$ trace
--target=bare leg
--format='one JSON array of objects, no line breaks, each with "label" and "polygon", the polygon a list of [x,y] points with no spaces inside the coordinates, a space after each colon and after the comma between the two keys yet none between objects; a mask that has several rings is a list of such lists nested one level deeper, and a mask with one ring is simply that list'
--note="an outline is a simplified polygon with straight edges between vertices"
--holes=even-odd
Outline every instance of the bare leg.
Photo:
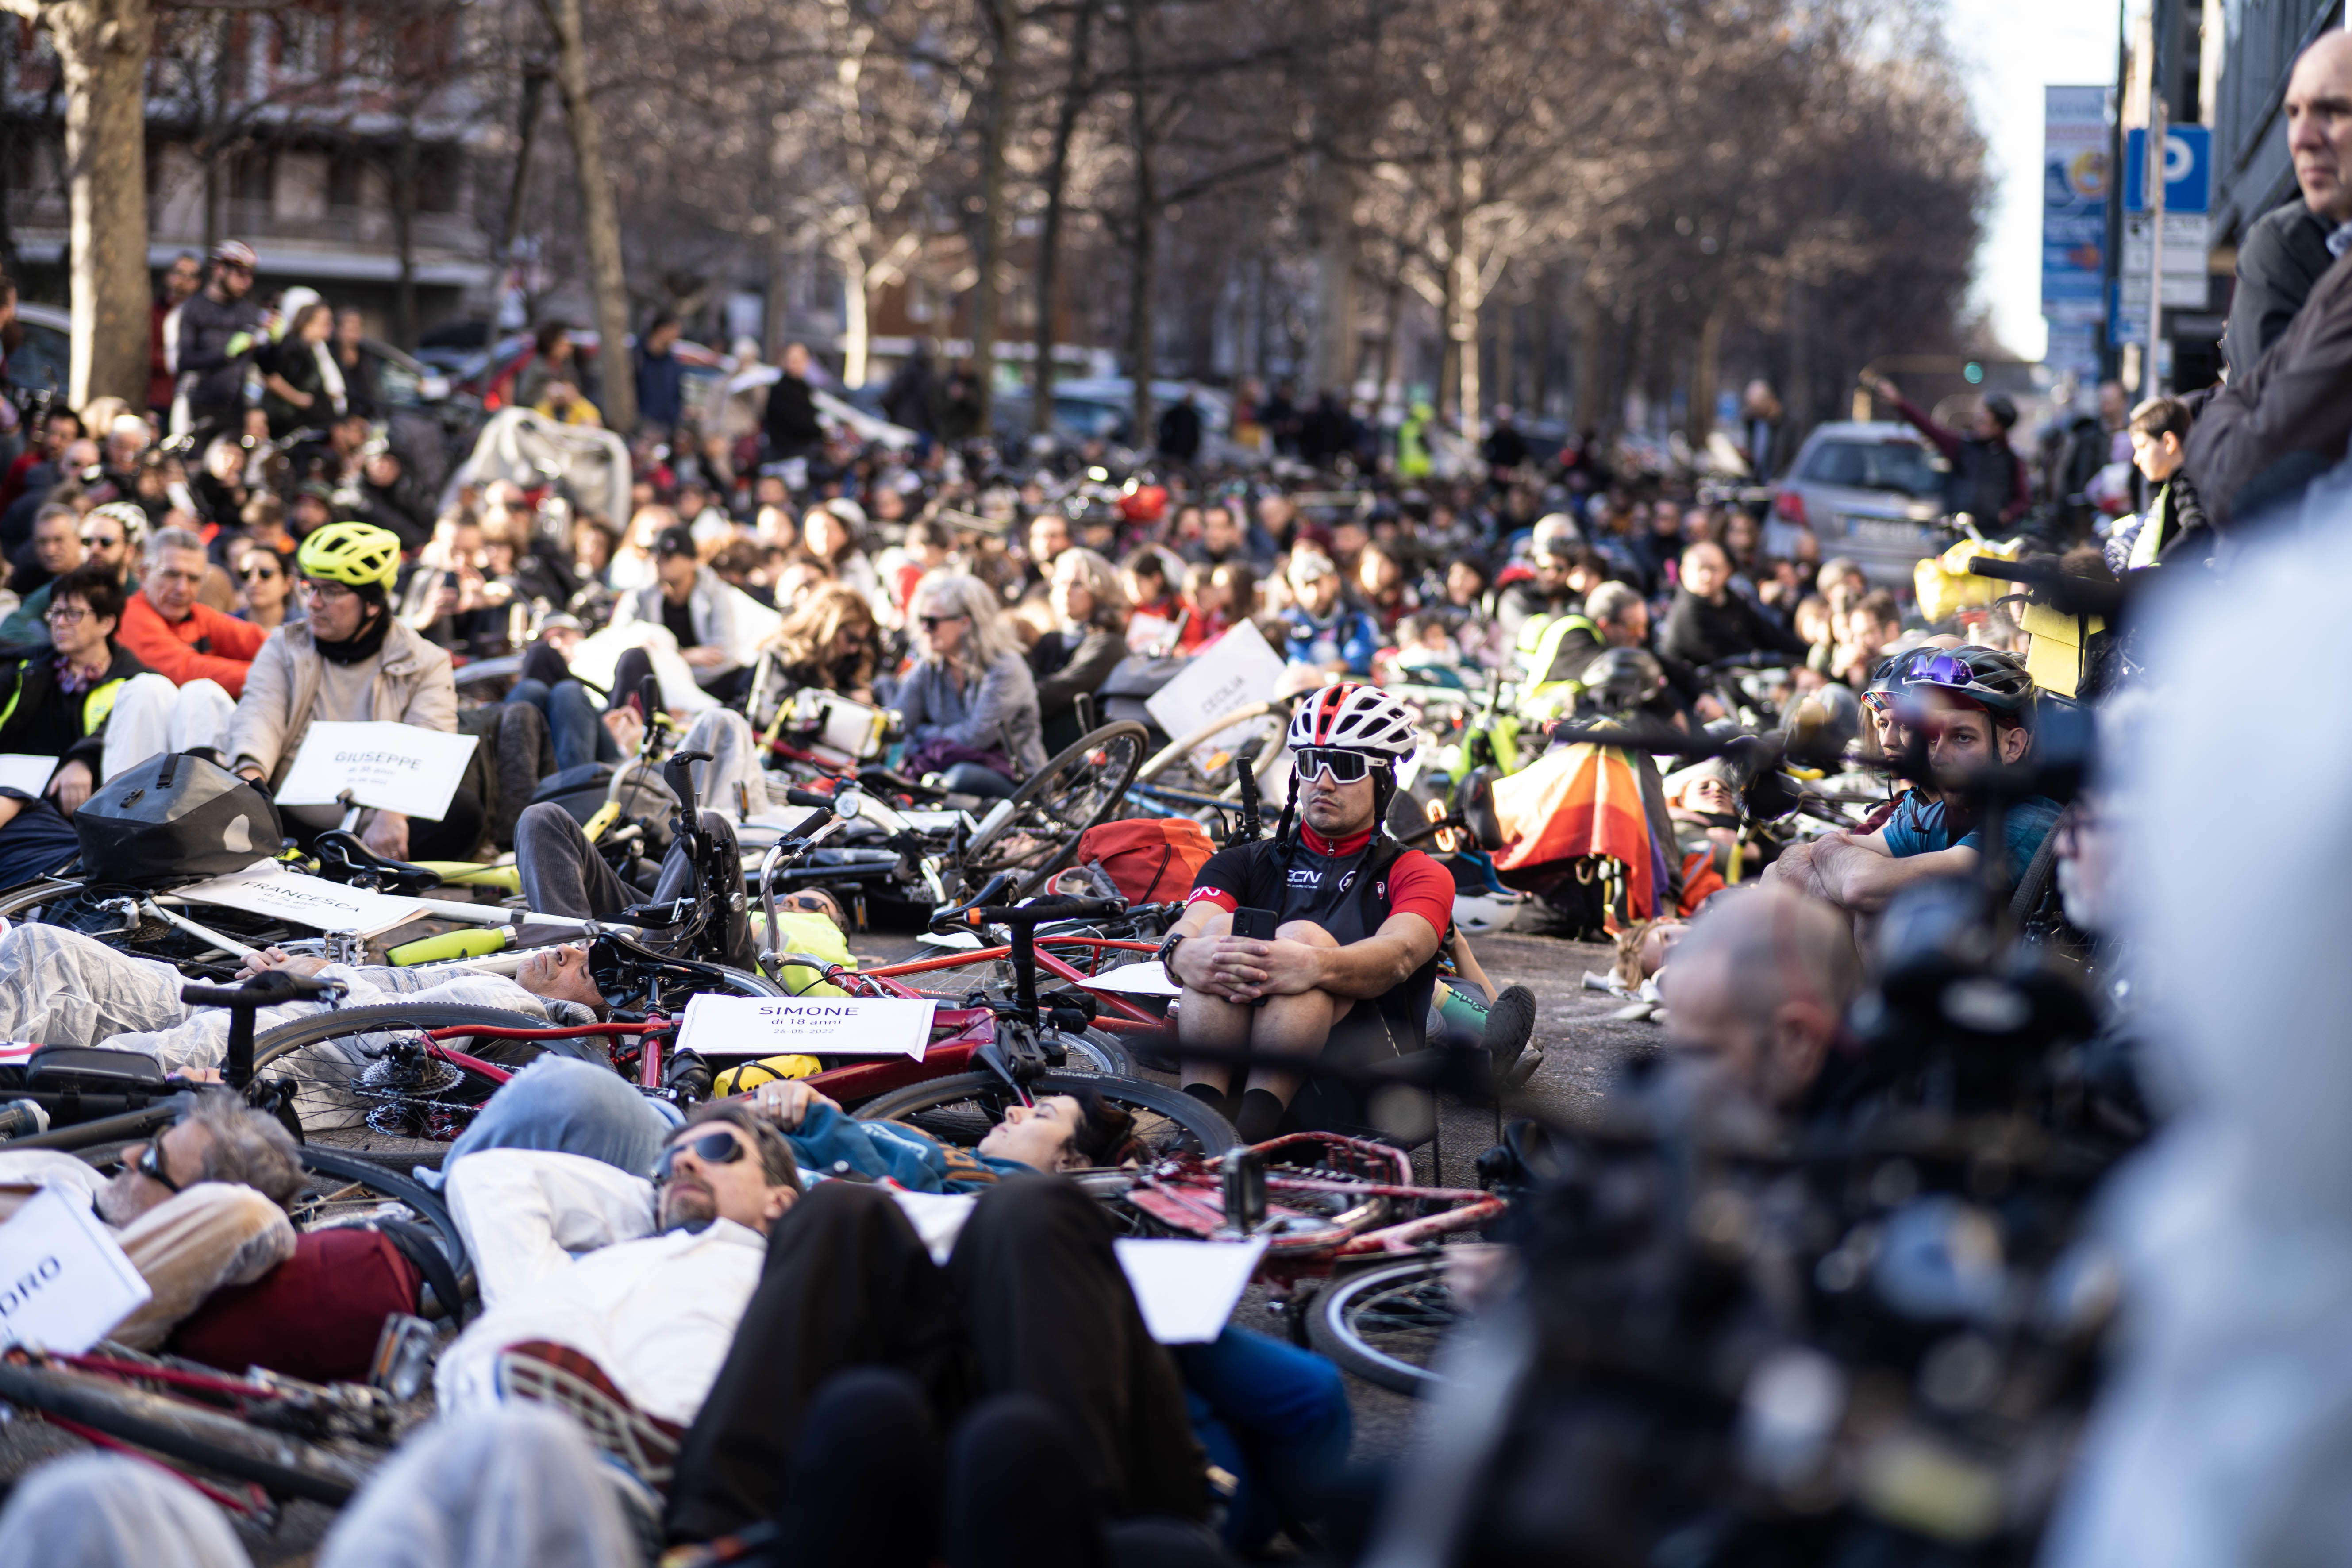
[{"label": "bare leg", "polygon": [[[1258,1014],[1249,1042],[1262,1052],[1310,1058],[1320,1053],[1334,1025],[1352,1008],[1353,1003],[1317,988],[1301,993],[1270,997]],[[1251,1072],[1246,1088],[1269,1092],[1287,1106],[1304,1081],[1302,1075],[1257,1066]],[[1315,923],[1301,921],[1286,923],[1277,930],[1277,938],[1331,949],[1340,944]]]},{"label": "bare leg", "polygon": [[[1221,1096],[1226,1093],[1234,1077],[1233,1068],[1223,1061],[1198,1061],[1182,1058],[1181,1047],[1189,1046],[1224,1051],[1239,1050],[1249,1043],[1255,1009],[1187,986],[1178,1005],[1178,1037],[1180,1046],[1180,1081],[1187,1089],[1198,1084],[1213,1089]],[[1219,914],[1200,935],[1213,939],[1231,934],[1231,914]]]}]

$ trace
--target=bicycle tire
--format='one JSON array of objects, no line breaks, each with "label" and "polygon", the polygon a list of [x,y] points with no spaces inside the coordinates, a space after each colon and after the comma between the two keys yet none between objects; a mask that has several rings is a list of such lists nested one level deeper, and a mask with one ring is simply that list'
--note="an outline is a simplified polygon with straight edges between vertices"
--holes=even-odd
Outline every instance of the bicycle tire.
[{"label": "bicycle tire", "polygon": [[501,1009],[454,1003],[404,1003],[328,1010],[258,1032],[255,1044],[255,1072],[283,1064],[297,1086],[297,1110],[308,1137],[344,1132],[414,1138],[436,1136],[468,1120],[497,1086],[485,1077],[450,1064],[404,1065],[385,1047],[356,1047],[339,1060],[323,1055],[298,1058],[297,1052],[353,1036],[396,1033],[413,1038],[425,1031],[469,1025],[532,1029],[548,1027],[547,1019]]},{"label": "bicycle tire", "polygon": [[257,1484],[275,1495],[342,1507],[367,1479],[368,1468],[299,1438],[256,1427],[232,1415],[85,1374],[0,1360],[0,1400],[19,1408],[41,1411],[182,1461]]},{"label": "bicycle tire", "polygon": [[[1197,1098],[1145,1079],[1082,1073],[1054,1072],[1041,1076],[1031,1088],[1038,1095],[1067,1094],[1089,1089],[1130,1110],[1140,1111],[1139,1133],[1155,1152],[1171,1152],[1187,1144],[1206,1156],[1219,1156],[1239,1141],[1230,1122]],[[936,1135],[974,1145],[997,1118],[991,1107],[1011,1094],[994,1073],[976,1071],[929,1080],[878,1097],[859,1107],[853,1115],[858,1121],[907,1121]]]},{"label": "bicycle tire", "polygon": [[1309,1346],[1351,1373],[1391,1391],[1418,1396],[1434,1389],[1445,1381],[1425,1365],[1426,1358],[1454,1318],[1443,1255],[1430,1254],[1365,1270],[1336,1280],[1315,1298],[1306,1318]]},{"label": "bicycle tire", "polygon": [[[383,1197],[401,1202],[417,1215],[450,1266],[453,1275],[462,1281],[470,1268],[470,1260],[461,1235],[441,1194],[415,1181],[355,1152],[314,1144],[304,1144],[300,1154],[306,1170],[349,1184],[361,1184]],[[311,1199],[307,1192],[298,1202],[308,1201],[317,1209],[326,1201]],[[454,1316],[463,1309],[460,1302],[443,1303]]]},{"label": "bicycle tire", "polygon": [[1286,716],[1291,704],[1289,700],[1273,700],[1247,705],[1171,743],[1144,763],[1132,783],[1153,784],[1178,761],[1187,757],[1194,749],[1235,726],[1276,714]]},{"label": "bicycle tire", "polygon": [[1097,728],[1050,760],[1021,785],[994,826],[973,838],[962,853],[968,879],[987,851],[1013,834],[1025,812],[1054,796],[1067,796],[1063,775],[1084,765],[1089,753],[1124,742],[1126,761],[1112,787],[1105,788],[1085,822],[1074,825],[1065,820],[1056,825],[1065,830],[1058,849],[1050,858],[1034,867],[1005,867],[1022,873],[1023,879],[1012,897],[1016,900],[1030,897],[1075,857],[1077,839],[1086,830],[1108,819],[1119,805],[1143,761],[1150,732],[1139,723],[1125,721]]}]

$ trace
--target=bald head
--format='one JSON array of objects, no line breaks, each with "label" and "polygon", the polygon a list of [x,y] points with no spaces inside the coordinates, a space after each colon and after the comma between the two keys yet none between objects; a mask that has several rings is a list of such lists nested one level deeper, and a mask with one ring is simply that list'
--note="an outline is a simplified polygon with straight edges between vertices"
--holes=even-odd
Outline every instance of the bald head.
[{"label": "bald head", "polygon": [[2352,34],[2335,29],[2319,37],[2297,59],[2290,77],[2284,99],[2290,151],[2299,187],[2309,208],[2333,226],[2352,220]]},{"label": "bald head", "polygon": [[1676,1048],[1712,1057],[1726,1074],[1760,1102],[1779,1106],[1797,1100],[1817,1077],[1861,978],[1848,923],[1828,906],[1781,887],[1760,887],[1721,895],[1710,902],[1675,948],[1660,982]]}]

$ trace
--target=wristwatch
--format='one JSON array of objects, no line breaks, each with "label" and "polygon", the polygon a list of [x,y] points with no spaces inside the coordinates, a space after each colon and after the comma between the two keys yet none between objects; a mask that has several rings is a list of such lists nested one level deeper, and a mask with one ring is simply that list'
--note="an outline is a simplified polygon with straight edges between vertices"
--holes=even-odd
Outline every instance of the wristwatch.
[{"label": "wristwatch", "polygon": [[1171,983],[1181,988],[1184,984],[1172,969],[1172,960],[1178,949],[1190,934],[1180,931],[1172,931],[1161,942],[1153,957],[1161,966],[1164,973]]}]

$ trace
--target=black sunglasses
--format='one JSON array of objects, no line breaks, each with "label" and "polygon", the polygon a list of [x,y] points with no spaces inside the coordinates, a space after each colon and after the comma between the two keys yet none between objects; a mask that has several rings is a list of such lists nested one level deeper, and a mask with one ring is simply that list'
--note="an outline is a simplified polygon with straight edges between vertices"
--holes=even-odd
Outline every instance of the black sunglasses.
[{"label": "black sunglasses", "polygon": [[131,1165],[131,1170],[159,1184],[174,1194],[182,1193],[183,1187],[171,1177],[165,1168],[158,1142],[151,1140],[144,1147],[142,1153]]},{"label": "black sunglasses", "polygon": [[965,616],[960,615],[923,616],[917,617],[927,631],[935,631],[940,625],[965,619]]},{"label": "black sunglasses", "polygon": [[239,574],[241,579],[246,581],[263,580],[273,580],[281,575],[277,570],[269,568],[244,569]]},{"label": "black sunglasses", "polygon": [[657,1184],[670,1179],[675,1156],[682,1150],[689,1151],[705,1163],[724,1164],[740,1162],[745,1155],[744,1142],[730,1131],[713,1131],[698,1137],[666,1147],[657,1158],[653,1168],[653,1180]]},{"label": "black sunglasses", "polygon": [[1371,763],[1364,754],[1349,751],[1320,748],[1302,748],[1293,753],[1295,767],[1302,779],[1314,780],[1328,774],[1335,782],[1344,784],[1359,782],[1367,776]]}]

